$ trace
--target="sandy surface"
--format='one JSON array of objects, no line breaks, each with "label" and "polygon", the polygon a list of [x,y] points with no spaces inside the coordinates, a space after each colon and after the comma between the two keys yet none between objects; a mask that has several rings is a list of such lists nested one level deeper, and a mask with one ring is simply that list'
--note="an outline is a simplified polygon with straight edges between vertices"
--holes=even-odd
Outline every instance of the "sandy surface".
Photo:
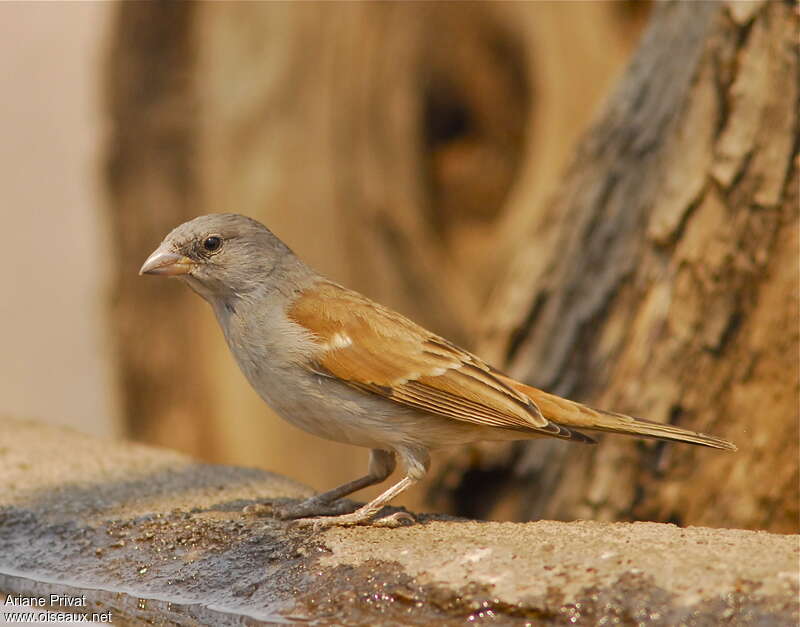
[{"label": "sandy surface", "polygon": [[498,596],[516,604],[528,596],[545,595],[550,587],[557,586],[567,601],[575,601],[589,581],[598,586],[610,586],[621,577],[631,574],[645,576],[655,585],[676,595],[676,601],[689,606],[708,596],[736,591],[743,581],[758,582],[760,595],[783,594],[789,585],[800,585],[800,538],[748,531],[713,529],[699,527],[685,528],[656,523],[600,523],[588,521],[564,522],[541,521],[529,523],[433,522],[424,527],[424,540],[418,529],[404,528],[388,533],[379,529],[340,529],[327,532],[325,540],[332,551],[322,564],[361,564],[371,559],[382,559],[389,554],[407,572],[423,583],[445,582],[452,587],[474,582],[490,585]]},{"label": "sandy surface", "polygon": [[412,527],[309,530],[269,518],[242,515],[243,505],[308,495],[309,488],[261,470],[201,464],[173,452],[138,445],[98,440],[73,432],[28,422],[0,420],[0,475],[5,483],[0,495],[0,593],[26,595],[55,593],[86,597],[93,609],[112,611],[116,622],[238,624],[244,615],[255,624],[297,620],[376,625],[455,624],[491,619],[510,624],[720,624],[797,625],[800,537],[747,531],[687,528],[651,523],[621,524],[585,522],[486,523],[426,517]]}]

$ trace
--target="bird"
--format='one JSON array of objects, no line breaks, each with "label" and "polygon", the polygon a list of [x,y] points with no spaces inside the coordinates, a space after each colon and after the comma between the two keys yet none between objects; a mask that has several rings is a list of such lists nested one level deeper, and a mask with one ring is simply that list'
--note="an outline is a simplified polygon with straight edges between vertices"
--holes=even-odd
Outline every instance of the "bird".
[{"label": "bird", "polygon": [[[596,442],[584,432],[604,432],[681,442],[730,451],[738,447],[722,438],[598,409],[551,394],[511,378],[473,354],[390,309],[317,273],[262,223],[235,213],[201,215],[174,228],[142,265],[139,274],[179,278],[211,305],[234,359],[255,391],[280,417],[316,436],[370,449],[368,469],[366,475],[300,502],[272,506],[273,516],[303,525],[336,526],[375,524],[398,526],[414,521],[405,511],[378,518],[378,513],[397,496],[421,480],[429,469],[431,450],[483,441],[510,441],[546,437],[582,443]],[[366,504],[348,512],[344,498],[356,491],[385,481],[400,462],[404,477]]]}]

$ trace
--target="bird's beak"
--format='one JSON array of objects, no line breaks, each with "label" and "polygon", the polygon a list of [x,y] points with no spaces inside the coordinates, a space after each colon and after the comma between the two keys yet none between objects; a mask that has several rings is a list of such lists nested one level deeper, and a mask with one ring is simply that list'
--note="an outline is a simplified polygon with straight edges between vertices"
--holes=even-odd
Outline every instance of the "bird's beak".
[{"label": "bird's beak", "polygon": [[196,264],[190,258],[171,252],[157,249],[146,260],[139,271],[139,275],[148,274],[170,276],[176,276],[190,273]]}]

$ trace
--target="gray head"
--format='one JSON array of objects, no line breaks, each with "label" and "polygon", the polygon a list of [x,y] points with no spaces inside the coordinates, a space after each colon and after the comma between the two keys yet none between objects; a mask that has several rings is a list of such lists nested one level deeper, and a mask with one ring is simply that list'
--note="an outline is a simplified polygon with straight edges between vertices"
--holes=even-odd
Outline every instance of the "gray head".
[{"label": "gray head", "polygon": [[256,291],[269,291],[279,285],[278,279],[285,280],[287,273],[294,274],[305,267],[286,245],[262,224],[250,218],[236,214],[212,214],[199,217],[182,224],[169,233],[159,246],[147,259],[140,270],[140,274],[166,275],[183,279],[199,294],[213,304],[220,304]]}]

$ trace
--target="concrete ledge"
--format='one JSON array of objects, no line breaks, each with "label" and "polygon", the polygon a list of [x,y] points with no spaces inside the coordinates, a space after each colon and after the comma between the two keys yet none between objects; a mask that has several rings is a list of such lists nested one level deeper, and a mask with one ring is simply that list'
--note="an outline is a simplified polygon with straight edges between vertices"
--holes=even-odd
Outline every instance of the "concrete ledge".
[{"label": "concrete ledge", "polygon": [[[5,418],[0,423],[0,593],[29,597],[56,594],[87,599],[86,611],[111,611],[113,623],[242,624],[314,620],[342,624],[416,624],[497,621],[513,624],[582,624],[616,623],[797,625],[800,576],[800,537],[747,531],[687,528],[647,523],[628,524],[539,522],[523,524],[469,522],[430,517],[415,527],[397,529],[365,528],[336,529],[313,533],[271,519],[243,517],[240,508],[259,499],[303,497],[310,489],[273,474],[257,470],[200,464],[172,452],[133,444],[98,441],[76,433]],[[69,611],[58,602],[51,609]]]}]

